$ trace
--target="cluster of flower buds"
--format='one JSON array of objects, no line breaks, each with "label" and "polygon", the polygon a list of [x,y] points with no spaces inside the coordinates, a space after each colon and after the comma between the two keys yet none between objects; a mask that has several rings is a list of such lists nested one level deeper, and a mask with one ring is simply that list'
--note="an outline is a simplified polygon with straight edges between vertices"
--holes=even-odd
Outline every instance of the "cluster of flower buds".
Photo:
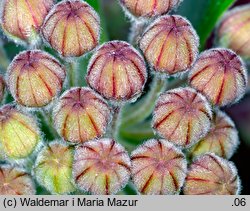
[{"label": "cluster of flower buds", "polygon": [[2,101],[4,97],[5,87],[5,82],[2,76],[0,76],[0,103]]}]

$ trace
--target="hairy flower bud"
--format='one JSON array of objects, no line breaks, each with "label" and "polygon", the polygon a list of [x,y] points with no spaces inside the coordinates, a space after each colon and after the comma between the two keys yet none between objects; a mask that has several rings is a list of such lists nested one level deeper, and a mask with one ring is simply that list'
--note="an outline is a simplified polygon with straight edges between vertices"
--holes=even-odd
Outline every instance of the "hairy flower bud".
[{"label": "hairy flower bud", "polygon": [[87,81],[90,86],[107,99],[115,101],[123,101],[134,99],[139,96],[142,92],[144,86],[147,79],[147,71],[145,63],[143,57],[129,44],[125,42],[119,41],[113,41],[106,43],[99,48],[93,57],[90,63],[88,68]]},{"label": "hairy flower bud", "polygon": [[239,143],[239,139],[237,130],[233,122],[224,112],[218,111],[217,111],[212,122],[212,126],[210,132],[198,143],[192,148],[190,153],[192,157],[196,157],[205,153],[210,152],[214,153],[219,156],[229,159],[233,154],[237,147]]},{"label": "hairy flower bud", "polygon": [[30,175],[24,171],[24,170],[17,167],[12,166],[8,165],[1,165],[0,168],[0,195],[33,195],[36,193],[34,185]]},{"label": "hairy flower bud", "polygon": [[135,185],[142,194],[154,195],[169,195],[178,194],[183,184],[186,175],[187,167],[187,163],[184,154],[176,147],[171,143],[167,141],[162,139],[158,140],[152,139],[139,146],[136,150],[132,152],[131,158],[132,162],[132,175],[133,181]]},{"label": "hairy flower bud", "polygon": [[227,49],[212,49],[206,51],[201,54],[199,58],[196,62],[191,71],[189,77],[189,82],[191,86],[197,90],[205,95],[214,105],[223,106],[233,103],[239,100],[244,94],[246,90],[247,82],[247,72],[242,60],[233,52]]},{"label": "hairy flower bud", "polygon": [[53,5],[54,0],[3,0],[2,5],[1,25],[6,35],[10,38],[17,42],[25,43],[29,43],[35,40],[38,36],[39,31],[42,24],[46,16]]},{"label": "hairy flower bud", "polygon": [[0,102],[3,100],[5,88],[5,84],[4,80],[0,75]]},{"label": "hairy flower bud", "polygon": [[184,187],[184,194],[187,195],[235,195],[239,194],[240,188],[240,182],[237,171],[233,163],[226,160],[213,154],[205,154],[196,159],[191,165],[187,175],[186,180]]},{"label": "hairy flower bud", "polygon": [[12,105],[6,105],[0,108],[0,142],[2,146],[2,149],[7,156],[14,159],[19,159],[24,158],[30,155],[34,151],[38,144],[41,140],[41,136],[37,124],[36,120],[32,117],[18,110]]},{"label": "hairy flower bud", "polygon": [[87,142],[77,148],[76,150],[73,167],[73,174],[76,182],[79,187],[83,190],[91,193],[97,195],[105,195],[114,194],[117,192],[127,184],[130,177],[130,171],[131,165],[130,158],[128,154],[122,146],[111,139],[101,139],[93,141]]},{"label": "hairy flower bud", "polygon": [[54,109],[54,118],[55,126],[59,134],[67,141],[78,143],[80,143],[97,138],[103,136],[107,128],[111,118],[111,110],[101,96],[100,96],[90,89],[88,88],[73,88],[73,89],[66,91],[61,97],[57,105]]},{"label": "hairy flower bud", "polygon": [[148,0],[144,1],[140,0],[120,0],[121,4],[131,13],[135,16],[137,17],[150,18],[157,16],[163,15],[163,14],[167,13],[173,9],[178,6],[181,1],[182,0]]},{"label": "hairy flower bud", "polygon": [[88,52],[97,46],[99,42],[100,30],[100,20],[98,15],[90,5],[83,1],[79,0],[65,0],[54,6],[54,8],[50,12],[47,17],[42,28],[42,33],[45,40],[56,50],[64,57],[78,57]]},{"label": "hairy flower bud", "polygon": [[211,122],[212,116],[211,107],[205,98],[200,94],[193,89],[189,88],[178,88],[166,92],[162,94],[156,104],[153,116],[153,121],[152,125],[158,134],[168,140],[180,146],[184,147],[188,147],[196,143],[208,133],[210,129]]},{"label": "hairy flower bud", "polygon": [[150,65],[154,68],[156,72],[162,72],[171,75],[182,72],[190,68],[193,64],[197,57],[198,53],[199,40],[197,35],[190,22],[184,18],[180,16],[174,15],[167,15],[159,18],[154,21],[146,30],[142,36],[140,43],[140,47]]},{"label": "hairy flower bud", "polygon": [[46,105],[50,103],[57,94],[61,91],[66,74],[65,69],[60,64],[57,60],[48,54],[39,50],[33,51],[26,51],[21,53],[16,56],[10,65],[8,69],[7,76],[7,82],[11,93],[15,100],[20,104],[24,106],[31,107],[41,107]]},{"label": "hairy flower bud", "polygon": [[39,153],[33,170],[37,180],[39,184],[43,186],[52,193],[59,194],[64,194],[69,193],[75,190],[75,186],[73,181],[72,172],[72,166],[73,164],[74,152],[73,148],[63,143],[55,141],[50,143],[42,149]]},{"label": "hairy flower bud", "polygon": [[249,31],[250,27],[250,4],[248,4],[244,6],[237,7],[229,11],[223,18],[219,25],[217,32],[219,44],[223,46],[224,47],[230,48],[240,55],[244,58],[246,59],[250,59],[250,35]]}]

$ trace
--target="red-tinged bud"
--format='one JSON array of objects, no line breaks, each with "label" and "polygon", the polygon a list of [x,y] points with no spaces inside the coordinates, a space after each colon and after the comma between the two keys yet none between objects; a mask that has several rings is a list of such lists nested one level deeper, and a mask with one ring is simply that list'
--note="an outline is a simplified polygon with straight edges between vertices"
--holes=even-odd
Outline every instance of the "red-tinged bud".
[{"label": "red-tinged bud", "polygon": [[55,126],[59,134],[67,141],[76,143],[80,143],[100,137],[104,135],[111,119],[111,111],[109,107],[105,101],[97,94],[89,88],[73,88],[73,89],[66,91],[61,97],[58,103],[54,109],[54,118]]},{"label": "red-tinged bud", "polygon": [[101,139],[99,140],[87,142],[80,146],[76,150],[75,157],[73,167],[73,174],[76,182],[80,189],[91,193],[97,195],[104,195],[115,194],[127,184],[130,177],[130,171],[131,165],[130,158],[128,154],[122,146],[111,139]]},{"label": "red-tinged bud", "polygon": [[121,4],[131,13],[136,17],[140,18],[150,18],[162,15],[167,13],[173,9],[177,7],[182,0],[148,0],[144,1],[140,0],[120,0]]},{"label": "red-tinged bud", "polygon": [[5,88],[5,84],[4,80],[0,75],[0,102],[3,100]]},{"label": "red-tinged bud", "polygon": [[50,12],[47,17],[42,28],[42,32],[43,36],[48,43],[64,57],[79,57],[95,48],[99,44],[100,28],[100,19],[98,15],[92,7],[85,2],[80,0],[65,0],[54,6],[54,8]]},{"label": "red-tinged bud", "polygon": [[236,149],[239,144],[239,139],[237,130],[233,122],[224,112],[218,111],[214,114],[214,118],[212,122],[212,126],[210,132],[199,142],[192,148],[190,153],[192,157],[196,157],[203,154],[210,152],[214,153],[219,156],[223,157],[227,159],[231,158]]},{"label": "red-tinged bud", "polygon": [[209,132],[211,124],[212,114],[210,105],[204,97],[193,89],[189,88],[177,88],[179,89],[174,89],[162,94],[156,104],[153,116],[153,121],[152,125],[158,134],[163,137],[167,140],[176,144],[183,147],[188,147],[195,144]]},{"label": "red-tinged bud", "polygon": [[91,60],[88,68],[87,81],[90,87],[91,87],[107,99],[118,102],[136,99],[142,92],[144,86],[147,79],[147,71],[145,63],[143,57],[129,44],[125,42],[119,41],[113,41],[106,43],[99,48]]},{"label": "red-tinged bud", "polygon": [[36,191],[35,190],[34,184],[31,178],[31,176],[22,169],[13,166],[7,165],[1,165],[0,168],[0,195],[35,195]]},{"label": "red-tinged bud", "polygon": [[57,60],[48,54],[39,50],[33,51],[26,51],[21,53],[16,56],[10,65],[8,69],[7,76],[7,82],[11,93],[15,100],[21,105],[29,107],[40,107],[45,106],[51,102],[62,90],[64,80],[66,76],[66,72],[64,68],[60,64]]},{"label": "red-tinged bud", "polygon": [[140,47],[149,63],[154,69],[157,72],[161,72],[165,73],[169,75],[173,75],[187,70],[191,67],[196,59],[198,54],[199,40],[197,35],[190,22],[184,18],[180,16],[174,15],[167,15],[161,17],[157,19],[147,28],[142,37],[140,41]]},{"label": "red-tinged bud", "polygon": [[221,106],[225,106],[236,102],[241,99],[244,94],[246,90],[247,84],[247,72],[242,60],[233,52],[227,49],[212,49],[202,53],[190,72],[189,79],[190,85],[197,90],[205,95],[214,105]]},{"label": "red-tinged bud", "polygon": [[41,25],[42,25],[45,18],[52,6],[53,6],[54,0],[3,0],[2,5],[1,25],[6,35],[11,39],[17,42],[24,43],[31,43],[37,40]]},{"label": "red-tinged bud", "polygon": [[223,46],[231,49],[241,56],[246,59],[250,59],[250,32],[249,34],[250,26],[250,4],[247,4],[243,6],[236,7],[228,12],[223,18],[219,25],[217,32],[219,44]]},{"label": "red-tinged bud", "polygon": [[191,165],[187,175],[184,187],[184,194],[187,195],[235,195],[239,194],[240,188],[240,182],[238,174],[234,164],[220,157],[213,154],[208,153],[208,154],[203,155],[196,159]]},{"label": "red-tinged bud", "polygon": [[6,155],[10,158],[17,159],[25,158],[31,154],[35,149],[40,141],[41,141],[41,137],[37,123],[35,119],[27,114],[18,110],[12,105],[6,105],[0,109],[0,144],[2,145],[2,149]]},{"label": "red-tinged bud", "polygon": [[179,193],[180,189],[183,185],[185,179],[187,168],[187,163],[184,155],[181,150],[176,147],[171,143],[163,139],[159,140],[152,139],[139,146],[136,150],[132,152],[132,175],[133,181],[138,190],[143,194],[153,195],[151,194],[160,195],[171,195]]}]

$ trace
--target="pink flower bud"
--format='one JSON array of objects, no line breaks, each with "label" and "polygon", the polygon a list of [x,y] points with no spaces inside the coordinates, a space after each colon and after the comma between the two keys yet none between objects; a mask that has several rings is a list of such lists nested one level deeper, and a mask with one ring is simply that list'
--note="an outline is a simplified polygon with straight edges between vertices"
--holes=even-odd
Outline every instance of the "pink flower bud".
[{"label": "pink flower bud", "polygon": [[87,81],[90,86],[107,99],[115,101],[129,100],[137,98],[142,92],[144,86],[147,79],[147,71],[146,66],[144,60],[140,54],[129,44],[125,42],[119,41],[112,41],[107,43],[106,43],[99,48],[91,60],[88,68]]},{"label": "pink flower bud", "polygon": [[5,88],[5,84],[4,80],[0,75],[0,102],[3,100]]},{"label": "pink flower bud", "polygon": [[176,147],[171,143],[167,141],[162,139],[158,140],[152,139],[139,146],[136,150],[132,152],[132,175],[133,181],[135,185],[142,194],[146,194],[150,195],[154,194],[159,195],[169,195],[178,194],[184,182],[185,176],[186,176],[187,164],[184,154]]},{"label": "pink flower bud", "polygon": [[50,103],[57,94],[61,91],[66,74],[65,69],[60,64],[57,60],[48,54],[39,50],[33,51],[26,51],[21,53],[16,56],[10,65],[8,69],[7,78],[8,85],[11,93],[15,100],[20,104],[24,106],[31,107],[41,107],[46,105]]},{"label": "pink flower bud", "polygon": [[228,161],[213,154],[205,154],[196,159],[191,165],[188,172],[185,183],[184,188],[184,194],[187,195],[235,195],[239,194],[240,188],[240,182],[237,171],[233,163]]},{"label": "pink flower bud", "polygon": [[211,123],[212,116],[211,107],[205,98],[200,94],[193,89],[189,88],[177,88],[179,89],[174,89],[162,94],[156,104],[153,116],[153,121],[152,125],[158,134],[173,143],[183,147],[188,147],[195,144],[209,132]]},{"label": "pink flower bud", "polygon": [[196,157],[205,153],[210,152],[214,153],[219,156],[229,159],[233,154],[237,147],[239,143],[239,139],[237,130],[233,122],[224,112],[218,111],[217,111],[212,122],[212,126],[210,132],[199,142],[192,148],[190,153],[192,157]]},{"label": "pink flower bud", "polygon": [[199,40],[197,35],[190,22],[184,18],[180,16],[174,15],[166,15],[157,19],[147,28],[140,41],[140,47],[150,65],[154,68],[156,72],[162,72],[171,75],[182,72],[190,68],[193,64],[197,57],[198,53]]},{"label": "pink flower bud", "polygon": [[30,175],[24,171],[24,170],[17,167],[12,166],[8,165],[1,165],[0,168],[0,195],[35,195],[36,191],[32,180]]},{"label": "pink flower bud", "polygon": [[86,2],[79,0],[65,0],[54,6],[54,8],[50,12],[47,17],[42,28],[42,33],[45,40],[56,50],[64,57],[78,57],[90,51],[97,46],[99,42],[100,30],[100,20],[98,15],[91,6],[89,6]]},{"label": "pink flower bud", "polygon": [[190,72],[189,81],[191,86],[197,90],[205,95],[214,105],[223,106],[233,103],[241,99],[244,94],[246,90],[247,82],[247,72],[242,60],[233,52],[227,49],[212,49],[202,53]]},{"label": "pink flower bud", "polygon": [[42,149],[39,153],[33,170],[37,180],[39,184],[45,187],[49,192],[57,194],[64,194],[69,193],[75,190],[75,186],[73,181],[72,172],[72,167],[73,163],[74,153],[73,147],[68,146],[64,143],[54,141],[54,142],[50,143]]},{"label": "pink flower bud", "polygon": [[53,5],[54,0],[3,0],[2,6],[1,24],[4,31],[7,36],[17,42],[25,43],[30,42],[37,37],[41,26],[46,16]]},{"label": "pink flower bud", "polygon": [[79,187],[83,190],[91,193],[97,195],[105,195],[114,194],[117,192],[127,184],[130,177],[130,170],[131,164],[130,159],[128,154],[122,146],[111,139],[101,139],[99,140],[87,142],[80,146],[76,150],[75,157],[73,167],[73,174],[76,182]]},{"label": "pink flower bud", "polygon": [[181,1],[182,0],[148,0],[144,1],[140,0],[120,0],[121,4],[126,7],[128,11],[132,13],[133,15],[137,17],[150,18],[157,16],[163,15],[163,14],[167,13],[173,9],[178,6]]},{"label": "pink flower bud", "polygon": [[97,94],[89,88],[73,88],[73,89],[66,91],[61,97],[57,105],[54,109],[54,118],[55,126],[59,134],[67,141],[78,143],[80,143],[97,138],[103,136],[107,128],[111,118],[111,111],[109,107],[103,99]]},{"label": "pink flower bud", "polygon": [[250,25],[249,18],[250,20],[250,4],[246,4],[246,5],[234,8],[227,13],[226,14],[223,18],[219,25],[217,32],[219,43],[221,45],[224,47],[230,48],[245,59],[250,59],[250,35],[249,31]]},{"label": "pink flower bud", "polygon": [[41,137],[37,123],[35,119],[27,114],[18,110],[12,105],[6,105],[0,108],[0,143],[4,152],[9,158],[18,159],[25,158],[31,154],[35,149],[40,141],[41,141]]}]

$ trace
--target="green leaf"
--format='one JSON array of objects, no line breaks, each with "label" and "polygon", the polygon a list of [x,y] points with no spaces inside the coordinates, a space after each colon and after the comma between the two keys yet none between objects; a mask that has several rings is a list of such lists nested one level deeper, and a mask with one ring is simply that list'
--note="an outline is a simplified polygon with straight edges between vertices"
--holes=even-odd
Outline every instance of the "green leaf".
[{"label": "green leaf", "polygon": [[198,34],[200,38],[200,48],[202,51],[205,47],[207,40],[211,34],[215,27],[218,21],[223,14],[236,0],[184,0],[179,9],[177,13],[185,17],[192,23]]}]

